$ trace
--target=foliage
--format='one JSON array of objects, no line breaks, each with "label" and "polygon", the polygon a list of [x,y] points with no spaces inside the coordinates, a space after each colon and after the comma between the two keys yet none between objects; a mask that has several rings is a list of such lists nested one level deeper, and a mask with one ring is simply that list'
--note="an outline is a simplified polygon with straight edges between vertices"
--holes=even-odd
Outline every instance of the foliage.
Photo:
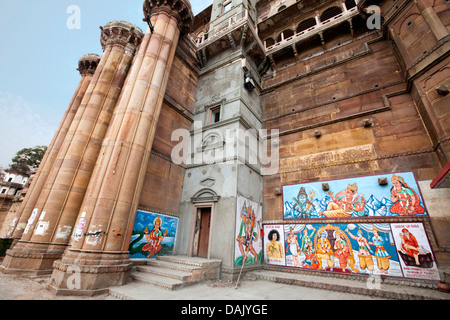
[{"label": "foliage", "polygon": [[12,164],[10,165],[10,169],[16,170],[20,172],[27,173],[34,171],[38,168],[47,149],[47,146],[36,146],[32,148],[25,148],[19,151],[15,155],[12,160]]}]

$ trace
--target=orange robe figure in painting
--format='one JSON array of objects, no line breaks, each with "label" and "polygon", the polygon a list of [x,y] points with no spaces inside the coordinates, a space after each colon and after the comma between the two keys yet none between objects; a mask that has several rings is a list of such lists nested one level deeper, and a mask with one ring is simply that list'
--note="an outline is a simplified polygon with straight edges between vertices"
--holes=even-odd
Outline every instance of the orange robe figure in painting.
[{"label": "orange robe figure in painting", "polygon": [[416,264],[416,265],[420,265],[418,254],[422,251],[414,235],[411,234],[408,230],[409,229],[402,229],[402,233],[400,234],[401,240],[401,250],[403,253],[415,258]]},{"label": "orange robe figure in painting", "polygon": [[407,185],[402,177],[394,175],[391,179],[393,186],[391,190],[391,200],[394,204],[391,206],[390,210],[392,213],[400,215],[400,216],[407,215],[423,214],[425,210],[420,204],[420,199],[416,192]]},{"label": "orange robe figure in painting", "polygon": [[146,233],[146,239],[149,243],[146,244],[142,249],[142,251],[145,251],[150,253],[147,255],[147,259],[148,258],[155,256],[162,248],[161,242],[167,234],[167,229],[163,234],[160,228],[161,226],[161,219],[162,218],[158,217],[154,220],[154,227],[150,233],[148,233],[148,228],[147,226],[144,230],[145,235]]}]

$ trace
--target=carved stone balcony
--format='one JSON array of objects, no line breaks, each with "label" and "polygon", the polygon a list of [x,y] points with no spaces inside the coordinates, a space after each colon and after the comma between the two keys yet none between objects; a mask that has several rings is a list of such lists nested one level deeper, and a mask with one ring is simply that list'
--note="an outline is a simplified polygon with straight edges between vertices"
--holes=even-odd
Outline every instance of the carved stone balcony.
[{"label": "carved stone balcony", "polygon": [[354,7],[348,10],[345,10],[339,14],[332,17],[322,22],[316,16],[316,25],[309,28],[293,35],[285,39],[281,33],[282,37],[281,41],[269,46],[265,42],[265,51],[268,56],[276,52],[294,44],[305,39],[320,33],[329,28],[340,24],[345,21],[349,20],[358,15],[359,15],[359,11],[357,7]]}]

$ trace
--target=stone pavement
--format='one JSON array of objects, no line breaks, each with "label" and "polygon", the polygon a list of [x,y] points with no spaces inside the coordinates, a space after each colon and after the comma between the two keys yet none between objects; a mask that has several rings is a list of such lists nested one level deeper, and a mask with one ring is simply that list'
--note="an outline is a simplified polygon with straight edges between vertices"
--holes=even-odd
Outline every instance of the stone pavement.
[{"label": "stone pavement", "polygon": [[131,282],[124,286],[111,288],[111,295],[102,295],[94,297],[62,296],[55,296],[49,291],[45,289],[51,277],[36,277],[12,275],[7,275],[0,273],[0,300],[110,300],[125,299],[148,300],[286,300],[319,299],[342,300],[380,299],[372,297],[319,289],[313,289],[299,286],[276,283],[264,280],[248,281],[243,281],[236,290],[231,282],[209,281],[171,291],[155,287],[139,282]]},{"label": "stone pavement", "polygon": [[[110,294],[93,297],[85,297],[55,296],[45,289],[51,277],[37,277],[0,274],[0,300],[111,300],[124,299],[147,300],[376,300],[393,298],[400,299],[441,299],[446,300],[450,299],[450,294],[429,289],[408,287],[392,286],[381,284],[381,289],[385,292],[401,292],[390,296],[386,294],[370,295],[365,291],[349,289],[352,282],[344,279],[326,278],[322,277],[332,290],[304,286],[303,282],[305,275],[293,274],[263,270],[246,275],[237,290],[232,282],[218,281],[209,281],[171,291],[147,285],[143,283],[133,281],[124,286],[110,288]],[[307,276],[310,283],[318,280],[313,277]],[[359,285],[362,289],[365,285],[360,281]]]},{"label": "stone pavement", "polygon": [[125,286],[112,288],[110,292],[113,297],[121,299],[151,300],[155,299],[166,300],[236,300],[240,301],[251,300],[376,300],[380,298],[320,289],[309,288],[272,282],[263,280],[257,280],[255,281],[243,281],[236,290],[231,282],[209,281],[195,285],[178,289],[173,291],[150,287],[138,282],[134,282],[130,283]]}]

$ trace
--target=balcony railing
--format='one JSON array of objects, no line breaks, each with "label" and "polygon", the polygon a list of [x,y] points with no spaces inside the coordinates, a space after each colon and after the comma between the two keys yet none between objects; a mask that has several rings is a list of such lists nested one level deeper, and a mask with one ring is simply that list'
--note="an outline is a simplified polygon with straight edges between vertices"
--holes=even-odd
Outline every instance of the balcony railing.
[{"label": "balcony railing", "polygon": [[201,50],[219,38],[247,24],[254,34],[262,49],[267,56],[281,49],[291,45],[318,33],[323,31],[333,25],[337,25],[359,14],[358,6],[349,5],[350,2],[358,3],[358,0],[352,1],[348,1],[344,4],[343,2],[343,11],[323,21],[320,21],[319,16],[315,17],[316,24],[287,38],[282,37],[281,41],[275,43],[267,46],[266,41],[262,43],[255,28],[255,24],[249,15],[248,10],[244,10],[240,13],[234,15],[214,26],[207,32],[201,34],[195,39],[189,35],[188,37],[192,43],[196,46],[197,50]]},{"label": "balcony railing", "polygon": [[191,41],[196,45],[197,49],[201,49],[211,42],[224,35],[242,26],[247,22],[253,26],[252,20],[248,13],[248,10],[245,10],[232,16],[220,23],[212,27],[207,33],[203,33],[195,39],[190,37]]},{"label": "balcony railing", "polygon": [[324,21],[320,22],[320,20],[316,18],[316,24],[309,28],[293,35],[276,43],[267,47],[265,42],[266,55],[267,54],[269,55],[287,46],[291,45],[309,37],[322,31],[328,28],[332,25],[336,25],[341,23],[359,14],[357,7],[352,8],[344,11]]}]

